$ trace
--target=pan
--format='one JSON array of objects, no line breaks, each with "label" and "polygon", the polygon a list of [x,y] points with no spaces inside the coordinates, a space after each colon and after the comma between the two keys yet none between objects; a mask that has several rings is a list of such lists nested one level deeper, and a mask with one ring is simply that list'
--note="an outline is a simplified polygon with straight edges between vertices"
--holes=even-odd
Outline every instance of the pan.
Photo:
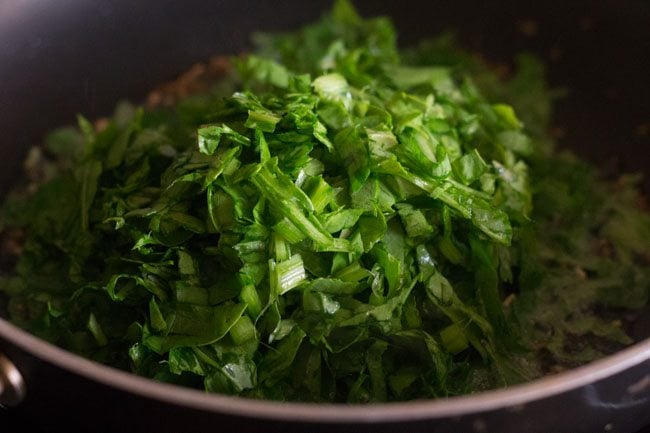
[{"label": "pan", "polygon": [[[607,358],[576,369],[512,388],[441,400],[357,406],[266,402],[207,394],[139,378],[75,356],[30,335],[0,318],[0,389],[1,402],[13,408],[3,411],[0,422],[15,423],[15,431],[246,431],[503,432],[635,432],[650,424],[650,355],[650,323],[644,317],[635,325],[638,343]],[[0,6],[0,190],[5,192],[21,172],[21,163],[28,148],[38,142],[49,128],[72,122],[77,111],[92,117],[108,113],[119,99],[142,100],[147,92],[195,63],[216,54],[234,54],[247,49],[250,32],[290,29],[317,18],[330,4],[325,1],[198,1],[145,0],[134,2],[64,0],[49,2],[6,0]],[[650,3],[643,1],[514,2],[510,1],[475,2],[464,0],[452,2],[434,1],[358,1],[362,15],[391,15],[404,45],[452,28],[458,34],[462,44],[494,62],[508,64],[520,51],[532,51],[547,62],[550,85],[567,89],[567,96],[556,104],[555,126],[563,132],[559,145],[572,148],[582,156],[608,168],[650,173],[650,86]]]}]

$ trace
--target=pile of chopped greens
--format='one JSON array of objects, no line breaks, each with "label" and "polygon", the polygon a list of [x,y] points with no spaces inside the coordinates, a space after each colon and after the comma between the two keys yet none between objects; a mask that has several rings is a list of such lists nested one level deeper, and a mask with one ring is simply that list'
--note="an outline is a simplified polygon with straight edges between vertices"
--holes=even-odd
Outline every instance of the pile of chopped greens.
[{"label": "pile of chopped greens", "polygon": [[593,168],[569,154],[555,150],[547,134],[552,94],[543,82],[543,68],[534,58],[522,56],[512,80],[501,82],[483,62],[457,49],[444,37],[398,52],[394,30],[388,18],[361,19],[348,2],[340,1],[321,21],[290,34],[256,36],[256,54],[233,59],[235,67],[211,92],[187,98],[172,109],[141,109],[122,103],[109,123],[99,128],[81,116],[78,127],[55,130],[39,150],[41,181],[10,196],[2,210],[3,264],[9,263],[6,244],[19,252],[0,280],[11,319],[39,336],[92,359],[158,380],[220,393],[279,400],[363,402],[445,397],[534,379],[547,372],[584,363],[631,343],[626,320],[647,306],[650,286],[650,219],[640,206],[633,176],[614,183],[601,180]]}]

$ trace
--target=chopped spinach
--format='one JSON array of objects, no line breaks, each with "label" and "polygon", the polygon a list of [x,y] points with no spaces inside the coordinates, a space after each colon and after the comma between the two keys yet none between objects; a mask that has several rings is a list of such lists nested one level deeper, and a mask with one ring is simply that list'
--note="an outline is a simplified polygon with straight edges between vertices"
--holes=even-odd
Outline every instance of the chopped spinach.
[{"label": "chopped spinach", "polygon": [[78,128],[59,129],[45,140],[54,174],[32,191],[10,195],[2,210],[3,237],[25,233],[15,267],[1,276],[0,290],[8,296],[10,319],[39,336],[90,358],[152,378],[220,393],[283,400],[368,402],[443,397],[534,379],[555,366],[575,366],[605,354],[607,344],[617,347],[632,343],[621,321],[596,314],[599,309],[638,311],[647,305],[650,287],[650,216],[640,209],[633,176],[612,184],[599,179],[591,167],[567,153],[556,151],[547,135],[552,94],[543,82],[543,68],[533,57],[523,56],[514,79],[502,83],[485,65],[459,50],[447,36],[398,53],[392,22],[385,18],[364,19],[344,0],[320,21],[292,33],[256,35],[257,53],[233,60],[235,67],[214,92],[182,100],[174,109],[141,110],[122,103],[108,124],[99,129],[80,116]]}]

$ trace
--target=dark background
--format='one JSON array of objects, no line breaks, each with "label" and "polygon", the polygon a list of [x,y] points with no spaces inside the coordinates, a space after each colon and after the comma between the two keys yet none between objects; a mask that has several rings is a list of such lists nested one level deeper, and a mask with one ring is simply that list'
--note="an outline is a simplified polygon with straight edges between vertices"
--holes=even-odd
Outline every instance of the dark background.
[{"label": "dark background", "polygon": [[[20,172],[26,148],[39,142],[44,132],[60,124],[73,122],[78,111],[90,118],[109,113],[118,99],[141,100],[149,89],[170,79],[194,63],[215,54],[236,54],[247,47],[251,31],[288,29],[317,18],[331,2],[322,0],[238,1],[160,0],[117,1],[101,0],[0,0],[0,190],[6,190]],[[398,28],[402,45],[449,29],[457,31],[464,46],[481,53],[493,62],[509,64],[517,52],[533,51],[548,63],[548,78],[553,86],[567,89],[567,96],[556,104],[555,126],[562,131],[558,142],[595,161],[626,170],[649,171],[650,151],[650,2],[641,0],[563,1],[426,1],[360,0],[355,2],[364,15],[389,14]],[[8,413],[0,409],[0,432],[59,431],[61,426],[50,425],[33,404]],[[66,395],[75,394],[62,383],[48,393],[53,407],[66,407]],[[561,408],[550,417],[574,417],[571,408]],[[84,418],[70,406],[72,415]],[[28,428],[11,427],[12,422]]]}]

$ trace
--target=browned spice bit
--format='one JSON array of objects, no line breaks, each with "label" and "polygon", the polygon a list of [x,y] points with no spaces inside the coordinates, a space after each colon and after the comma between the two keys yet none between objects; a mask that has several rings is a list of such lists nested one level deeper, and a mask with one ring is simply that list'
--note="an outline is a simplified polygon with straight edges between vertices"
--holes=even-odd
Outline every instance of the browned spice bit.
[{"label": "browned spice bit", "polygon": [[503,63],[499,63],[499,64],[494,65],[494,71],[498,78],[502,80],[506,80],[510,77],[511,73],[511,69],[508,65]]},{"label": "browned spice bit", "polygon": [[487,68],[493,71],[496,76],[501,80],[508,80],[512,75],[512,68],[506,63],[497,63],[489,61],[489,60],[477,53],[471,53],[473,60],[483,65]]},{"label": "browned spice bit", "polygon": [[2,255],[15,256],[20,256],[23,251],[25,234],[23,229],[19,228],[12,228],[4,231],[2,241],[0,245],[0,250]]},{"label": "browned spice bit", "polygon": [[521,20],[517,22],[517,28],[519,32],[528,37],[532,37],[537,35],[539,31],[539,24],[535,20],[529,19],[524,19],[526,20]]},{"label": "browned spice bit", "polygon": [[221,76],[230,70],[232,66],[230,61],[229,61],[228,57],[222,56],[212,56],[208,61],[208,71],[212,74]]},{"label": "browned spice bit", "polygon": [[207,91],[213,84],[223,77],[231,69],[231,65],[227,57],[221,56],[216,56],[211,58],[206,62],[195,64],[188,70],[174,80],[159,87],[154,90],[147,96],[145,105],[150,108],[162,106],[171,106],[175,104],[179,101],[191,95]]},{"label": "browned spice bit", "polygon": [[516,295],[514,293],[510,293],[503,301],[503,305],[505,308],[509,308],[515,300],[516,299]]},{"label": "browned spice bit", "polygon": [[566,371],[566,369],[564,366],[556,364],[551,367],[550,370],[551,373],[560,373],[564,371]]},{"label": "browned spice bit", "polygon": [[574,271],[578,278],[582,280],[587,280],[588,278],[588,276],[584,269],[579,266],[574,267]]},{"label": "browned spice bit", "polygon": [[94,123],[94,127],[96,132],[100,132],[104,130],[110,124],[110,120],[108,118],[102,117],[97,119]]},{"label": "browned spice bit", "polygon": [[13,239],[8,239],[2,246],[3,254],[19,257],[22,253],[23,249],[23,244]]},{"label": "browned spice bit", "polygon": [[24,250],[25,236],[23,229],[19,228],[8,228],[1,232],[0,233],[0,269],[4,270],[13,269],[22,254]]},{"label": "browned spice bit", "polygon": [[562,127],[556,126],[557,127],[552,127],[549,131],[549,132],[553,138],[558,139],[559,139],[563,138],[566,134],[566,130]]},{"label": "browned spice bit", "polygon": [[617,193],[618,193],[626,189],[628,185],[628,182],[625,176],[619,176],[612,184],[612,192]]}]

